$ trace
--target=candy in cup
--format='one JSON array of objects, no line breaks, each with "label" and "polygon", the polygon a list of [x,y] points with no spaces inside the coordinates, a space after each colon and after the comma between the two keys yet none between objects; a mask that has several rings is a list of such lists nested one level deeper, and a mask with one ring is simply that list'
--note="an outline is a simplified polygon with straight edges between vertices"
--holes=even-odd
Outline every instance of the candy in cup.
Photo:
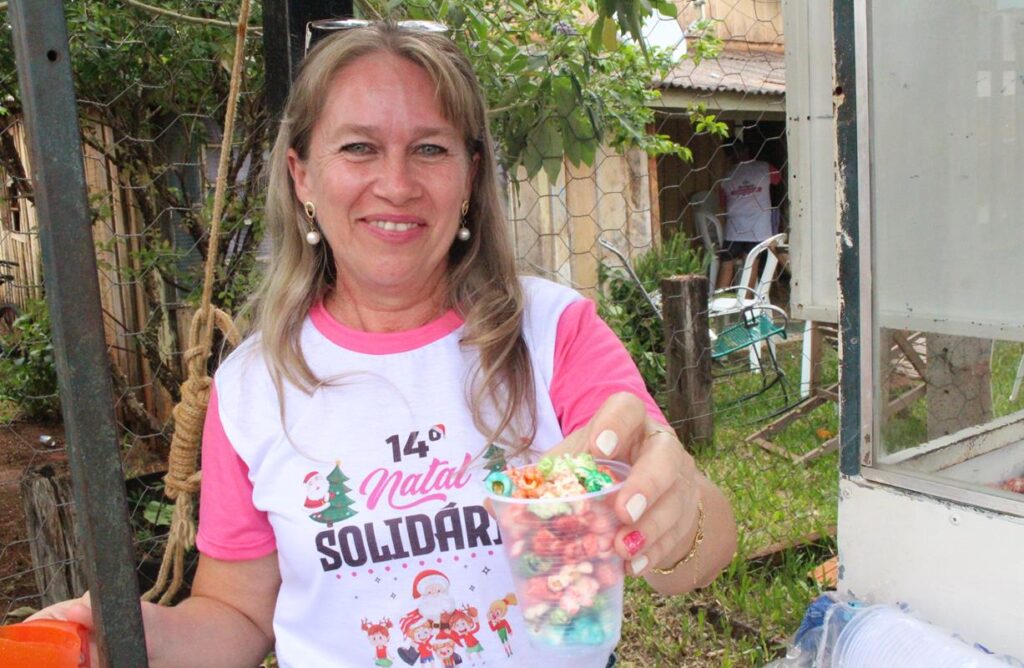
[{"label": "candy in cup", "polygon": [[511,567],[514,586],[526,621],[528,638],[535,649],[552,659],[551,665],[603,668],[620,637],[623,603],[624,568],[622,560],[614,551],[613,542],[620,523],[613,510],[614,498],[631,467],[616,461],[595,460],[588,454],[544,458],[535,465],[491,473],[485,484],[501,533],[505,552]]}]

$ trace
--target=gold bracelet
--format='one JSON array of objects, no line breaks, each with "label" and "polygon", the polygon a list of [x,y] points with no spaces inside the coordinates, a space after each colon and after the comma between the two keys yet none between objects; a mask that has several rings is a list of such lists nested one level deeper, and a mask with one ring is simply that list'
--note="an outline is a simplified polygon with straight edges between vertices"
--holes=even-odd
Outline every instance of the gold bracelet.
[{"label": "gold bracelet", "polygon": [[695,535],[690,549],[686,555],[669,567],[665,568],[653,567],[651,571],[663,575],[668,575],[674,572],[679,566],[688,562],[694,558],[704,538],[704,528],[705,512],[702,500],[699,500],[697,508],[697,526]]},{"label": "gold bracelet", "polygon": [[654,429],[645,435],[643,441],[644,443],[655,436],[661,434],[665,434],[676,438],[676,434],[668,429],[659,427]]}]

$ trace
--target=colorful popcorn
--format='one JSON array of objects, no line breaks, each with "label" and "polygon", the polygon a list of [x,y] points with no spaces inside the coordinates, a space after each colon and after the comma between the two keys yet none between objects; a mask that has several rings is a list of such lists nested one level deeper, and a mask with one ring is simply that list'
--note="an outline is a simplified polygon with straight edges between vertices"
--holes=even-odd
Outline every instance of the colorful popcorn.
[{"label": "colorful popcorn", "polygon": [[552,657],[594,657],[594,664],[602,664],[618,640],[621,626],[624,564],[613,548],[615,535],[620,525],[613,506],[615,494],[630,469],[624,463],[596,461],[588,454],[545,457],[534,465],[493,472],[485,480],[512,570],[516,592],[522,603],[530,642]]}]

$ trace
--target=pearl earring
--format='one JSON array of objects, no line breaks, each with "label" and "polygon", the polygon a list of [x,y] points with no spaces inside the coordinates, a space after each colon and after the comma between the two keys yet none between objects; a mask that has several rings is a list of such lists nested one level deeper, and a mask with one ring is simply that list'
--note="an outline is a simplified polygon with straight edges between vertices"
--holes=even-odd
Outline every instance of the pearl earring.
[{"label": "pearl earring", "polygon": [[317,230],[315,218],[316,214],[315,204],[311,201],[304,202],[304,211],[310,225],[310,229],[306,232],[305,237],[306,242],[311,246],[315,246],[319,244],[322,238],[320,232]]},{"label": "pearl earring", "polygon": [[469,208],[469,201],[465,200],[462,205],[461,210],[461,216],[460,227],[457,233],[457,237],[460,241],[465,242],[469,241],[472,235],[471,231],[467,226],[467,222],[466,218]]}]

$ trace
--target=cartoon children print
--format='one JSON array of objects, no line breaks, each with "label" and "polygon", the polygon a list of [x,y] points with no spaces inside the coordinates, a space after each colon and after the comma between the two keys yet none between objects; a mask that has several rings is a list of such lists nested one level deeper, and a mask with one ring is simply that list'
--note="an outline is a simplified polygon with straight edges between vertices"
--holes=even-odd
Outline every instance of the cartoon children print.
[{"label": "cartoon children print", "polygon": [[441,626],[447,630],[438,635],[452,639],[459,646],[464,648],[470,663],[476,663],[478,656],[483,652],[483,647],[475,635],[480,629],[477,608],[470,606],[464,606],[454,611],[443,615],[441,621]]},{"label": "cartoon children print", "polygon": [[375,650],[375,661],[374,665],[389,668],[394,663],[388,653],[388,642],[390,638],[389,630],[394,626],[390,619],[385,618],[373,624],[369,620],[363,619],[361,625],[362,631],[366,633],[369,641]]},{"label": "cartoon children print", "polygon": [[407,664],[412,665],[417,661],[421,664],[434,663],[433,641],[435,634],[434,624],[423,616],[418,610],[414,610],[400,619],[400,627],[404,637],[410,641],[413,646],[409,648],[399,648],[398,654]]},{"label": "cartoon children print", "polygon": [[458,655],[455,652],[455,644],[453,640],[446,638],[442,638],[439,634],[432,644],[432,648],[436,657],[440,658],[443,668],[456,668]]},{"label": "cartoon children print", "polygon": [[497,633],[507,656],[511,657],[513,652],[509,637],[512,632],[511,627],[507,620],[508,607],[511,605],[516,605],[518,601],[514,593],[510,593],[503,598],[492,602],[489,608],[488,615],[488,622],[489,628]]}]

